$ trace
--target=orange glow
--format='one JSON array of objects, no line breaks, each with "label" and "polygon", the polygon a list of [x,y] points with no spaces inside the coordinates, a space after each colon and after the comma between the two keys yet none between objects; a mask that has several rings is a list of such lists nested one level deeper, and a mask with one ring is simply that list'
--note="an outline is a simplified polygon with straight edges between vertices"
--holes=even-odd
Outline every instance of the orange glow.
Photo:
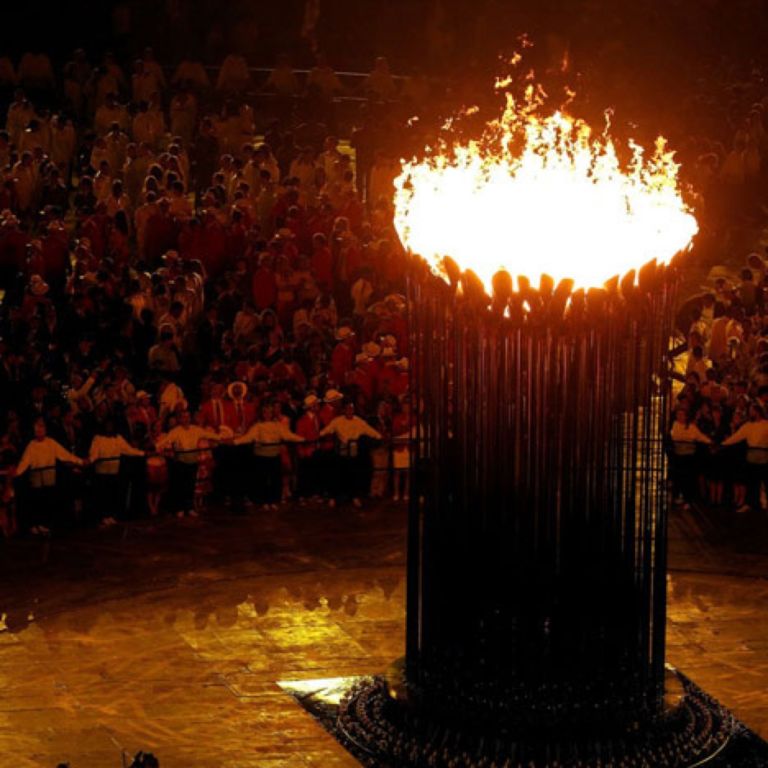
[{"label": "orange glow", "polygon": [[[688,248],[699,226],[680,193],[677,165],[663,138],[658,138],[653,156],[646,157],[643,149],[630,141],[631,161],[623,168],[610,137],[595,137],[587,124],[560,111],[540,118],[541,103],[530,85],[523,105],[517,104],[510,94],[502,118],[487,125],[482,139],[440,148],[424,160],[407,162],[395,183],[395,225],[404,245],[427,260],[436,273],[446,277],[441,265],[444,256],[450,256],[463,269],[473,269],[490,294],[492,276],[503,267],[514,277],[525,274],[536,285],[541,274],[574,280],[576,288],[600,287],[608,280],[652,261],[668,263],[677,253]],[[496,84],[500,88],[510,83],[507,79]]]}]

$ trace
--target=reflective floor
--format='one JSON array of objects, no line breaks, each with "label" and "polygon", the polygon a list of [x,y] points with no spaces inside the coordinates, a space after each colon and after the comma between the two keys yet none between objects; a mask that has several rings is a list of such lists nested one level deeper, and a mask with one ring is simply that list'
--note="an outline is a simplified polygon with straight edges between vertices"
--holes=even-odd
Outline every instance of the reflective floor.
[{"label": "reflective floor", "polygon": [[[279,686],[278,681],[326,678],[379,672],[402,653],[404,620],[405,510],[390,504],[362,510],[307,507],[239,518],[214,514],[199,521],[139,523],[122,530],[81,532],[50,544],[17,540],[0,545],[0,744],[0,768],[45,767],[69,760],[73,768],[120,768],[122,751],[154,750],[164,768],[266,768],[316,766],[327,768],[357,765]],[[668,659],[765,737],[768,733],[768,557],[764,554],[768,520],[688,513],[673,516]]]}]

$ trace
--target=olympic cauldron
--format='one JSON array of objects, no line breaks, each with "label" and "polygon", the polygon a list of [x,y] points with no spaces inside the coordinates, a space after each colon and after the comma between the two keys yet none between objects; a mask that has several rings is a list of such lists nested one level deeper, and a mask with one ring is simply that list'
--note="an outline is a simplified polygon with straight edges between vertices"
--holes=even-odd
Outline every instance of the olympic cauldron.
[{"label": "olympic cauldron", "polygon": [[[537,281],[501,269],[472,272],[469,240],[452,231],[461,262],[445,255],[438,233],[426,254],[408,256],[414,431],[412,469],[414,476],[409,522],[406,659],[399,671],[356,687],[342,705],[340,725],[376,766],[689,766],[716,751],[727,737],[728,719],[696,686],[665,668],[667,494],[662,434],[667,412],[667,357],[678,279],[677,251],[666,252],[596,287],[566,275],[585,272],[577,237],[570,252],[573,260],[551,276],[541,268],[547,258],[528,264]],[[431,176],[425,197],[415,199],[424,187],[401,187],[409,201],[398,221],[406,245],[423,248],[433,232],[457,225],[425,214],[432,204],[451,210]],[[657,227],[658,244],[686,249],[696,223],[676,196],[674,216],[665,209],[661,218],[677,231]],[[585,212],[595,219],[574,225],[580,236],[609,212],[630,218],[641,209],[621,190],[622,204]],[[529,216],[504,222],[510,240],[521,239],[515,228],[530,226],[529,238],[573,237],[573,232],[543,231]],[[476,232],[483,214],[470,206],[488,190],[474,186],[461,210]],[[525,167],[508,165],[513,183],[525,177]],[[575,171],[573,152],[556,170]],[[486,167],[479,185],[499,182]],[[528,204],[536,205],[537,190],[529,186]],[[439,180],[445,165],[429,166]],[[418,182],[420,168],[411,169],[411,183]],[[586,188],[601,184],[593,174]]]}]

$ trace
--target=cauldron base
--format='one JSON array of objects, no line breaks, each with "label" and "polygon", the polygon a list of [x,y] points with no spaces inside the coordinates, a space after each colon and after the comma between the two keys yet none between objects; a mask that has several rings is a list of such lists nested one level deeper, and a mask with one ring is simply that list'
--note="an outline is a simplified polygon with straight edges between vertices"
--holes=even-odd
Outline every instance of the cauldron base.
[{"label": "cauldron base", "polygon": [[[559,743],[555,734],[545,743],[527,744],[523,734],[516,739],[506,736],[501,739],[492,727],[486,733],[448,731],[425,719],[418,726],[402,713],[409,705],[393,697],[397,694],[386,677],[347,678],[336,681],[317,681],[314,691],[310,683],[304,683],[301,690],[293,690],[291,684],[282,685],[312,714],[365,766],[372,768],[525,768],[648,768],[692,768],[697,765],[712,768],[763,768],[768,764],[768,744],[737,721],[731,713],[682,674],[671,671],[668,681],[667,708],[675,717],[662,718],[658,726],[639,731],[616,734],[615,738],[596,741],[587,735],[575,742]],[[649,744],[654,746],[657,754],[649,759]]]}]

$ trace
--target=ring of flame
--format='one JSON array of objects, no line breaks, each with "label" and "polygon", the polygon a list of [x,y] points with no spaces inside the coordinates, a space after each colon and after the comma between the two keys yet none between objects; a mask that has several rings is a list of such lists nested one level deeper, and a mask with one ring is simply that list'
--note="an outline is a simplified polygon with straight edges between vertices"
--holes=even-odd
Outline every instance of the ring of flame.
[{"label": "ring of flame", "polygon": [[503,268],[513,276],[524,275],[535,283],[543,273],[558,280],[571,278],[575,288],[599,287],[616,275],[621,276],[653,260],[667,264],[677,253],[689,248],[699,225],[682,197],[678,180],[679,166],[660,136],[652,156],[646,159],[643,148],[629,141],[632,159],[623,169],[611,138],[594,138],[588,124],[558,111],[544,118],[517,106],[509,94],[502,118],[487,125],[483,138],[443,148],[424,159],[406,162],[395,184],[395,226],[404,245],[427,261],[436,273],[447,277],[442,267],[443,256],[450,256],[461,268],[474,270],[490,294],[492,276]]}]

